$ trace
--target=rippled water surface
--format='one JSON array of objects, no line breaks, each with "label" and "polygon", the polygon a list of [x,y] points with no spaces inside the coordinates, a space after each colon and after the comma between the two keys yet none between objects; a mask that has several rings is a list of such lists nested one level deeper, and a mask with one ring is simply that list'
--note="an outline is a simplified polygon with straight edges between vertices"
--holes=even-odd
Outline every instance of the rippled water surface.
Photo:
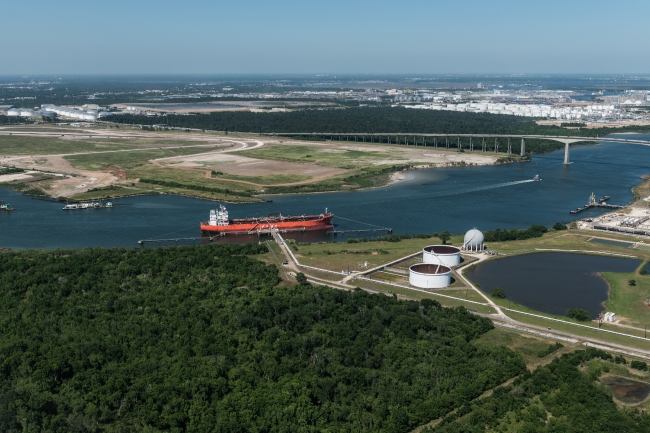
[{"label": "rippled water surface", "polygon": [[[462,233],[473,226],[483,230],[498,228],[523,228],[535,223],[549,226],[558,221],[571,221],[569,210],[585,204],[593,191],[597,196],[610,195],[612,203],[625,204],[632,200],[631,188],[640,182],[640,176],[650,172],[650,148],[644,146],[606,143],[600,145],[576,147],[571,150],[572,165],[563,165],[563,150],[534,157],[531,162],[493,166],[414,170],[406,180],[385,188],[354,192],[272,196],[273,203],[228,205],[231,218],[259,216],[279,211],[286,215],[319,214],[327,208],[335,214],[334,222],[337,230],[367,229],[379,226],[392,228],[395,233],[429,233],[448,230],[453,233]],[[104,246],[136,246],[138,239],[200,236],[198,223],[206,219],[213,202],[176,196],[149,196],[128,198],[114,201],[125,205],[111,210],[61,211],[61,204],[29,199],[7,189],[0,189],[0,198],[9,201],[17,210],[10,213],[0,213],[0,247],[23,248],[42,248]],[[301,240],[343,240],[320,233],[297,234]],[[580,216],[600,214],[599,210],[587,211]],[[634,136],[650,141],[650,134]],[[531,182],[534,175],[539,175],[543,181]]]}]

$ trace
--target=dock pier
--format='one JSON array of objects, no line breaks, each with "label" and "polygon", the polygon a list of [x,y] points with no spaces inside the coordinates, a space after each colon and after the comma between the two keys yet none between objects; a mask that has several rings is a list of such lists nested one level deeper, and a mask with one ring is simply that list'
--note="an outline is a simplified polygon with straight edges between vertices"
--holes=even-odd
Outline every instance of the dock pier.
[{"label": "dock pier", "polygon": [[385,231],[388,234],[392,234],[392,229],[390,228],[377,228],[375,229],[360,229],[354,230],[356,229],[346,230],[334,230],[326,232],[335,236],[339,234],[345,235],[347,233],[355,233],[359,234],[363,232],[371,232],[375,235],[378,231],[381,232]]},{"label": "dock pier", "polygon": [[605,196],[597,200],[595,200],[593,192],[590,198],[590,202],[583,207],[577,208],[575,210],[571,210],[569,214],[578,214],[589,209],[594,208],[619,209],[625,208],[625,206],[606,203],[612,197],[608,196]]}]

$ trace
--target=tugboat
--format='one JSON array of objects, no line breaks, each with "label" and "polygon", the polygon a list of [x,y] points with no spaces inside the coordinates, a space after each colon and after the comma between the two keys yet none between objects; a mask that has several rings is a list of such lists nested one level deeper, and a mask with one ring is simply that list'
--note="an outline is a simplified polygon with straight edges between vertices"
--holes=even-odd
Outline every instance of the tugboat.
[{"label": "tugboat", "polygon": [[540,175],[535,175],[533,179],[533,181],[539,181],[543,180],[538,176]]},{"label": "tugboat", "polygon": [[5,201],[0,201],[0,211],[13,211],[16,209],[12,207],[11,208],[10,204],[3,202]]}]

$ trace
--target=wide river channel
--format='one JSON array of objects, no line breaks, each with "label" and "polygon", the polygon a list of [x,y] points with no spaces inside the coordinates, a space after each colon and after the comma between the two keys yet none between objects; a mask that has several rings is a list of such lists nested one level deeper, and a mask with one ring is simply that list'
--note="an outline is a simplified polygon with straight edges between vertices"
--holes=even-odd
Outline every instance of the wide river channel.
[{"label": "wide river channel", "polygon": [[[650,173],[650,147],[604,142],[598,145],[571,148],[571,164],[563,165],[563,151],[534,156],[531,162],[495,166],[444,168],[412,171],[405,180],[384,188],[354,192],[278,196],[268,197],[272,203],[228,205],[231,218],[263,216],[277,211],[285,215],[319,214],[327,209],[335,214],[334,221],[337,230],[370,229],[374,227],[391,227],[394,233],[430,233],[448,230],[453,233],[462,233],[473,227],[485,230],[500,228],[524,228],[534,223],[550,226],[558,221],[566,222],[573,219],[569,211],[586,203],[592,191],[599,197],[610,194],[612,203],[626,204],[633,199],[631,188],[640,182],[640,175]],[[62,211],[63,204],[31,199],[8,189],[0,189],[0,197],[18,210],[11,212],[0,212],[0,246],[16,249],[45,248],[137,246],[137,240],[155,238],[200,237],[199,222],[207,220],[209,209],[216,206],[215,202],[167,195],[134,197],[115,200],[120,206],[113,209]],[[328,240],[345,240],[349,235],[336,237],[322,233],[305,233],[291,236],[305,241]],[[241,236],[229,238],[236,241],[257,240],[257,236]],[[650,134],[635,134],[628,136],[650,141]],[[534,175],[539,175],[543,181],[532,182]],[[361,236],[373,237],[372,231]]]}]

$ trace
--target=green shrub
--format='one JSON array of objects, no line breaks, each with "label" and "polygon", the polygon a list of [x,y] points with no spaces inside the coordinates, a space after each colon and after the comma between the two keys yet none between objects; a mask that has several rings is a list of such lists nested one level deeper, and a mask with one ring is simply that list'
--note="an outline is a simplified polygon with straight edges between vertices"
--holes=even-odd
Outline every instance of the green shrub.
[{"label": "green shrub", "polygon": [[566,315],[567,317],[572,318],[579,321],[587,321],[591,320],[591,316],[589,312],[587,310],[579,308],[571,308],[567,310]]},{"label": "green shrub", "polygon": [[542,358],[550,354],[555,352],[563,347],[564,347],[561,343],[557,342],[555,344],[551,344],[545,349],[538,352],[538,358]]}]

